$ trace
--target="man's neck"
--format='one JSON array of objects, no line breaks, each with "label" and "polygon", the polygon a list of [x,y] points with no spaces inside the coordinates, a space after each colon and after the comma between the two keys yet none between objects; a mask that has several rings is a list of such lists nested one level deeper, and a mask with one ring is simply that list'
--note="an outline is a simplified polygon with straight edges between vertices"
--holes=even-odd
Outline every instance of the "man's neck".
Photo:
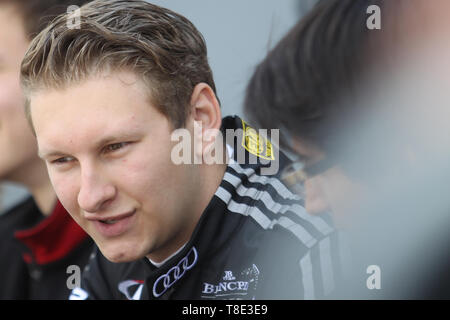
[{"label": "man's neck", "polygon": [[146,257],[154,264],[161,264],[171,257],[189,241],[202,215],[221,183],[226,170],[227,164],[213,164],[212,165],[202,164],[197,176],[202,180],[198,182],[199,187],[198,194],[202,195],[192,207],[192,219],[190,219],[189,224],[185,226],[183,232],[177,234],[176,239],[172,239],[165,249],[154,253],[148,254]]}]

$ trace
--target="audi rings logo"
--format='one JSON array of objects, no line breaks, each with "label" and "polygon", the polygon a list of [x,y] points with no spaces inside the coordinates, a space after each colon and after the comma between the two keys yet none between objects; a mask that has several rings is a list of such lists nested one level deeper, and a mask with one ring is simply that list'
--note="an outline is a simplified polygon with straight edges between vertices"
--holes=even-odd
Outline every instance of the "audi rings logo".
[{"label": "audi rings logo", "polygon": [[190,270],[197,263],[198,255],[196,248],[192,247],[188,254],[184,258],[180,260],[178,264],[170,269],[167,273],[160,276],[155,282],[153,288],[153,295],[157,298],[161,296],[181,278],[183,277],[187,270]]}]

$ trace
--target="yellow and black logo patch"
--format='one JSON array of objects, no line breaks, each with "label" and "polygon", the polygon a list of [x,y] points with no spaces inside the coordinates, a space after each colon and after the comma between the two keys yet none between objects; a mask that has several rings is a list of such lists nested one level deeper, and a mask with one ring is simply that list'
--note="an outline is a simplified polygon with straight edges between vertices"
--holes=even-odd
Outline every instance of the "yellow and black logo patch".
[{"label": "yellow and black logo patch", "polygon": [[275,160],[273,151],[273,147],[270,141],[263,137],[259,135],[255,129],[251,127],[243,120],[242,121],[243,129],[243,133],[242,146],[250,153],[259,157],[263,159],[270,160]]}]

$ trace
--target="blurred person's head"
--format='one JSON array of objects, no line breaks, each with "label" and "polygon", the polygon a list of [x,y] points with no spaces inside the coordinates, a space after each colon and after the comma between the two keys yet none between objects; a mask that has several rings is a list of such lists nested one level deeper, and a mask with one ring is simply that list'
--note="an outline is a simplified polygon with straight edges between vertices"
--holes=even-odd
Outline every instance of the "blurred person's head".
[{"label": "blurred person's head", "polygon": [[[277,45],[257,68],[248,85],[244,109],[263,128],[280,128],[282,146],[298,155],[305,165],[306,177],[304,189],[306,209],[311,213],[318,213],[332,209],[341,213],[336,218],[342,218],[347,212],[356,210],[348,208],[365,195],[364,188],[372,188],[372,183],[388,183],[402,180],[404,176],[425,166],[424,161],[432,146],[438,147],[431,139],[437,128],[446,128],[438,124],[447,118],[445,113],[438,109],[442,104],[422,100],[433,96],[425,88],[436,90],[437,86],[431,81],[426,84],[421,82],[418,73],[431,75],[431,70],[446,70],[445,50],[441,47],[425,54],[430,42],[439,43],[436,34],[443,36],[448,30],[445,20],[440,23],[431,17],[439,11],[424,1],[416,0],[415,7],[404,1],[391,2],[362,0],[325,0],[318,3]],[[381,30],[369,30],[366,24],[368,18],[367,7],[377,5],[381,10]],[[397,88],[403,102],[394,100],[394,96],[385,94],[393,89]],[[413,108],[420,100],[426,108]],[[431,130],[426,133],[425,122]],[[446,85],[445,80],[438,85]],[[391,88],[385,87],[388,82]],[[421,61],[415,59],[422,56]]]},{"label": "blurred person's head", "polygon": [[368,17],[367,9],[370,4],[382,7],[382,1],[352,0],[331,0],[320,2],[303,18],[288,33],[257,67],[248,85],[244,110],[263,128],[279,128],[281,136],[280,142],[281,146],[299,155],[306,168],[310,168],[304,187],[305,205],[308,212],[316,214],[330,210],[330,202],[334,202],[343,195],[358,197],[358,188],[342,169],[336,156],[336,132],[348,123],[358,122],[358,112],[365,106],[352,106],[342,103],[343,97],[347,98],[353,95],[365,69],[367,57],[372,48],[373,34],[381,30],[369,30],[366,25]]},{"label": "blurred person's head", "polygon": [[[0,0],[0,148],[1,152],[0,163],[0,180],[7,180],[25,185],[35,196],[38,204],[45,214],[53,204],[54,196],[50,190],[51,186],[43,162],[38,158],[36,142],[28,125],[25,117],[23,107],[25,101],[20,86],[20,63],[32,39],[55,15],[67,11],[67,7],[71,5],[80,5],[87,1],[73,0],[58,0],[50,1],[28,0]],[[45,201],[48,197],[52,201]]]},{"label": "blurred person's head", "polygon": [[78,223],[95,241],[104,255],[112,261],[130,261],[146,256],[158,262],[164,259],[187,242],[201,214],[213,195],[224,174],[225,165],[176,165],[171,158],[174,145],[170,134],[177,128],[186,128],[194,141],[202,144],[201,153],[212,144],[201,136],[194,135],[194,123],[201,122],[203,130],[220,129],[221,117],[211,70],[208,63],[206,45],[202,36],[190,21],[176,13],[143,1],[121,1],[94,1],[81,8],[81,24],[79,29],[70,29],[66,23],[68,15],[61,16],[35,38],[22,64],[22,82],[27,98],[27,114],[37,138],[40,155],[46,162],[51,180],[60,201]]}]

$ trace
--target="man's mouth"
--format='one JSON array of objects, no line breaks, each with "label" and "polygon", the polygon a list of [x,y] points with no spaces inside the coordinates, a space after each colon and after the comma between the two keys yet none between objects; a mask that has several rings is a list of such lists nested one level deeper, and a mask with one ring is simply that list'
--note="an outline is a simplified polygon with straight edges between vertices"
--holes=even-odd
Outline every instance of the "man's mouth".
[{"label": "man's mouth", "polygon": [[86,220],[95,221],[99,221],[103,223],[109,224],[113,224],[116,223],[116,222],[129,217],[133,215],[134,214],[136,210],[131,210],[125,213],[113,216],[107,217],[101,217],[91,216],[85,217],[88,219]]},{"label": "man's mouth", "polygon": [[136,210],[133,210],[126,213],[114,216],[103,218],[101,219],[96,217],[86,218],[91,221],[92,221],[95,227],[96,231],[105,237],[113,237],[118,236],[122,234],[131,229],[134,224],[136,214]]},{"label": "man's mouth", "polygon": [[107,224],[113,224],[117,222],[119,220],[117,219],[113,220],[113,219],[109,220],[100,220],[100,222]]}]

